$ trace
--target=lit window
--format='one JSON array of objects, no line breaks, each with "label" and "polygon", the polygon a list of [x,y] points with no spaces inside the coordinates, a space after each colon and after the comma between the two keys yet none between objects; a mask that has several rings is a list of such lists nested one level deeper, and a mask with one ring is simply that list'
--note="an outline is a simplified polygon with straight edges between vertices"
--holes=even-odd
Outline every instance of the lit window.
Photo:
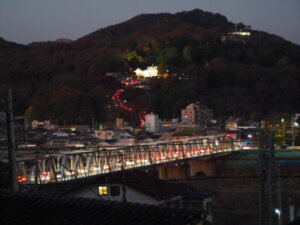
[{"label": "lit window", "polygon": [[110,195],[113,196],[120,196],[120,186],[111,186],[110,189]]},{"label": "lit window", "polygon": [[107,186],[99,186],[98,189],[98,194],[101,196],[106,196],[107,194]]}]

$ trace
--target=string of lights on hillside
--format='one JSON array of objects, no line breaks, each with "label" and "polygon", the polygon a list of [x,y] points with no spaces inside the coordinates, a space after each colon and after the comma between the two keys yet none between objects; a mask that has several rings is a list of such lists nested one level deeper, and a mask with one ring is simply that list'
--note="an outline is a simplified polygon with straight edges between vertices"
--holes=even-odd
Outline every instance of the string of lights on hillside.
[{"label": "string of lights on hillside", "polygon": [[[122,99],[121,101],[120,96],[125,90],[123,89],[117,89],[115,93],[113,94],[112,99],[113,100],[116,107],[120,107],[122,109],[131,113],[133,113],[137,111],[132,108],[133,107],[129,107],[124,105]],[[131,87],[139,81],[137,79],[133,79],[128,82],[122,81],[122,84],[124,84],[126,88],[133,88]],[[144,126],[145,118],[146,115],[138,112],[137,114],[140,122],[140,125],[141,127]]]}]

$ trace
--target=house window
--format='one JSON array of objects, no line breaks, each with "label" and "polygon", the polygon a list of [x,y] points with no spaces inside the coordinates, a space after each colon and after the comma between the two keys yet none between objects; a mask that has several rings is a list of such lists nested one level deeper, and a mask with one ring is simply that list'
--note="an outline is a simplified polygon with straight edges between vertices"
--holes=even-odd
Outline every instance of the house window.
[{"label": "house window", "polygon": [[98,188],[98,192],[99,196],[107,196],[107,186],[99,186]]},{"label": "house window", "polygon": [[111,186],[110,189],[110,195],[113,196],[120,196],[120,186]]}]

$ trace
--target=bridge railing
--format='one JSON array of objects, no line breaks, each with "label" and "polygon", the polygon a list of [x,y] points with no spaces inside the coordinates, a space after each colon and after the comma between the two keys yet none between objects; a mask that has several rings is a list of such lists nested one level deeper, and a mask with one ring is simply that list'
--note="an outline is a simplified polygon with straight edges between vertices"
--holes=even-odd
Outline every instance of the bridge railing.
[{"label": "bridge railing", "polygon": [[55,155],[49,155],[44,157],[27,160],[18,161],[18,177],[22,182],[34,184],[40,184],[52,182],[56,182],[99,174],[103,174],[123,170],[135,168],[151,166],[159,164],[170,163],[179,160],[189,159],[204,156],[208,156],[229,151],[239,150],[239,144],[233,142],[231,138],[220,136],[211,136],[207,137],[168,142],[161,142],[154,144],[118,147],[114,149],[99,148],[95,150]]}]

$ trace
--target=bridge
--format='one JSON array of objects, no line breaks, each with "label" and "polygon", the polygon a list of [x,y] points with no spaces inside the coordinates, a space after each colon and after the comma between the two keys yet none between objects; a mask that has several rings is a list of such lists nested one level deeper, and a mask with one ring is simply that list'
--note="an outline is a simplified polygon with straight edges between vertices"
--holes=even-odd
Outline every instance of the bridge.
[{"label": "bridge", "polygon": [[116,147],[100,147],[89,150],[83,150],[79,152],[61,153],[58,154],[50,153],[42,157],[36,156],[34,158],[17,160],[17,165],[18,181],[27,184],[42,184],[67,180],[96,175],[109,173],[137,168],[147,168],[178,164],[182,164],[188,160],[203,159],[208,159],[212,157],[224,155],[234,151],[242,150],[241,144],[233,141],[230,137],[220,136],[207,136],[200,138],[183,139],[167,142],[157,142],[149,144],[141,144],[132,146]]}]

